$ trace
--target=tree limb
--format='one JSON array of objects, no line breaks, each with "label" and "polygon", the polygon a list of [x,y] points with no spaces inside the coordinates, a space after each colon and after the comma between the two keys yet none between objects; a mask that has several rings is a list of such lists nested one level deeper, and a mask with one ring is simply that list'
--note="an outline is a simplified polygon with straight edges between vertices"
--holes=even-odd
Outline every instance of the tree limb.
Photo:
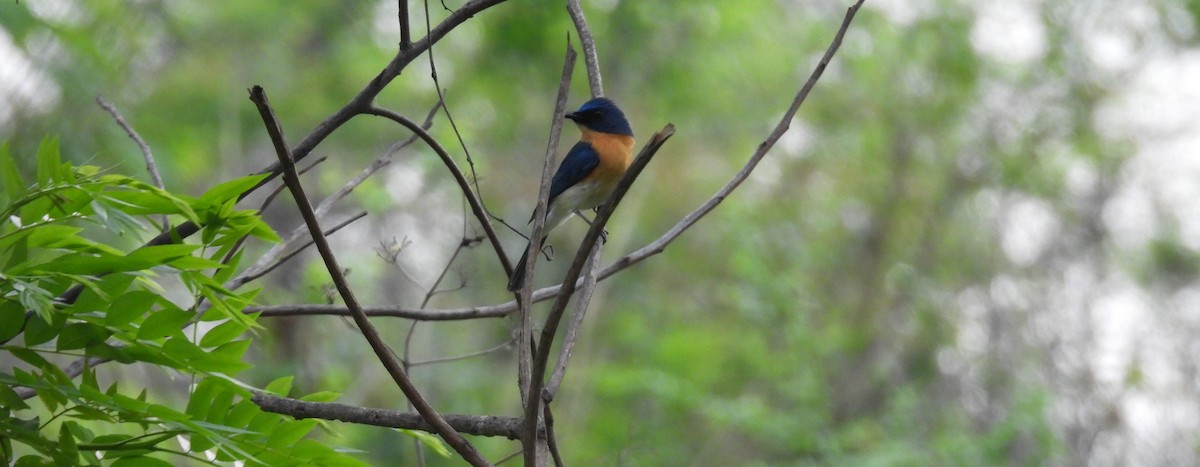
[{"label": "tree limb", "polygon": [[[436,433],[435,429],[418,413],[361,407],[336,403],[321,403],[274,396],[264,393],[257,393],[251,397],[251,401],[267,412],[290,416],[300,419],[309,418],[340,421],[350,423],[394,428],[419,430]],[[459,432],[473,435],[519,439],[521,420],[515,417],[444,414],[444,418],[449,425]]]}]

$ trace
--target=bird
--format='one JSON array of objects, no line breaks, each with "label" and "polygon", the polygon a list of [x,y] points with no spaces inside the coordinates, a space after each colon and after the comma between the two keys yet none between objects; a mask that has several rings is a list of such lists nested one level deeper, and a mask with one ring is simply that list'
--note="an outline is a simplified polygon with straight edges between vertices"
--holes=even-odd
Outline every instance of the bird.
[{"label": "bird", "polygon": [[[598,96],[586,102],[575,111],[564,115],[567,119],[572,120],[581,132],[581,138],[569,151],[557,169],[551,182],[542,240],[573,213],[580,210],[596,208],[606,200],[632,162],[634,137],[631,127],[624,114],[612,100]],[[528,245],[512,274],[507,287],[510,292],[515,292],[524,286],[529,247]]]}]

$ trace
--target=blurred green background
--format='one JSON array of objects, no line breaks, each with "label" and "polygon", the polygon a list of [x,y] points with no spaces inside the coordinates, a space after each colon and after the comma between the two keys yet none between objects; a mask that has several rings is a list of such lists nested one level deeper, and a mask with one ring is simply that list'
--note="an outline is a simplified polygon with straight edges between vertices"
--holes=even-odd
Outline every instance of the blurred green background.
[{"label": "blurred green background", "polygon": [[[1195,0],[1075,1],[868,0],[827,72],[781,141],[744,186],[665,252],[600,284],[563,387],[554,405],[559,445],[571,465],[1188,465],[1200,462],[1200,345],[1200,155],[1200,2]],[[0,134],[16,154],[32,154],[44,135],[59,135],[65,158],[143,175],[140,151],[93,100],[97,94],[114,103],[152,147],[168,188],[190,194],[269,165],[275,157],[245,89],[263,85],[293,144],[353,96],[395,55],[397,2],[263,2],[27,0],[0,4]],[[834,35],[849,1],[727,0],[695,2],[584,1],[610,96],[624,108],[641,140],[671,121],[678,133],[657,156],[611,221],[605,258],[612,261],[658,237],[725,183],[767,135]],[[474,165],[483,199],[495,214],[522,228],[533,205],[567,33],[575,34],[562,2],[510,1],[476,16],[434,47],[437,75]],[[331,238],[361,300],[372,305],[418,306],[463,237],[477,232],[456,186],[430,149],[415,143],[337,207],[329,223],[366,209],[370,215]],[[267,329],[251,348],[256,368],[238,376],[254,385],[295,373],[297,392],[341,391],[345,403],[403,409],[403,399],[350,322],[335,317],[263,318]],[[413,377],[442,412],[516,415],[519,411],[513,346],[485,357],[414,368]],[[363,116],[342,127],[313,152],[329,159],[306,177],[312,197],[327,195],[409,133],[381,119]],[[473,352],[510,341],[514,320],[420,324],[413,335],[410,357],[418,361]],[[433,309],[509,301],[496,257],[484,243],[459,255],[442,286],[458,290],[433,297]],[[310,251],[257,283],[263,304],[324,303],[333,296],[321,262]],[[363,450],[362,458],[376,465],[413,464],[414,444],[395,431],[334,423],[328,443]],[[420,121],[438,99],[426,57],[420,57],[376,101]],[[560,278],[586,225],[573,221],[550,237],[558,258],[538,268],[539,287]],[[161,398],[180,397],[188,380],[158,373],[110,373],[107,378],[139,378]],[[302,223],[288,200],[263,213],[283,233]],[[464,152],[443,113],[431,130],[466,168]],[[394,347],[403,348],[410,322],[376,318]],[[517,442],[480,438],[477,446],[493,461],[519,448]],[[580,59],[570,100],[574,107],[589,97]],[[423,2],[410,2],[415,39],[425,35]],[[405,244],[394,264],[380,259],[380,247]],[[525,244],[517,234],[502,231],[511,257]],[[430,3],[434,25],[448,14],[441,2]],[[429,453],[429,465],[458,465]],[[578,136],[567,126],[563,149]]]}]

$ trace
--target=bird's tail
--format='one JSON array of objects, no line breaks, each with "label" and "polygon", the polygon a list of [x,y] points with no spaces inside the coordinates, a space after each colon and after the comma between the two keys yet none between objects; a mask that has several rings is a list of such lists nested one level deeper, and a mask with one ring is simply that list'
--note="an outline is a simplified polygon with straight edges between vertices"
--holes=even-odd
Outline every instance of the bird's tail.
[{"label": "bird's tail", "polygon": [[525,274],[526,264],[528,260],[528,256],[529,246],[527,245],[523,250],[523,254],[513,271],[507,286],[508,291],[514,292],[522,288],[525,283]]}]

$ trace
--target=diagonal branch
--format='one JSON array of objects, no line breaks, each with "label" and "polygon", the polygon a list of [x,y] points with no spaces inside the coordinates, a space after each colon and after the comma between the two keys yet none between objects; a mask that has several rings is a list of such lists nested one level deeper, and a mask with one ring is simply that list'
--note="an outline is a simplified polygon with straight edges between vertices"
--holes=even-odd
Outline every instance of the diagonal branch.
[{"label": "diagonal branch", "polygon": [[353,318],[377,356],[414,407],[445,441],[472,465],[485,466],[490,464],[480,456],[473,446],[445,421],[423,397],[404,372],[400,362],[362,311],[320,227],[315,213],[303,190],[291,155],[284,140],[281,129],[261,86],[254,86],[251,91],[251,99],[258,108],[276,151],[287,184],[294,197],[334,283],[347,306],[353,312]]}]

